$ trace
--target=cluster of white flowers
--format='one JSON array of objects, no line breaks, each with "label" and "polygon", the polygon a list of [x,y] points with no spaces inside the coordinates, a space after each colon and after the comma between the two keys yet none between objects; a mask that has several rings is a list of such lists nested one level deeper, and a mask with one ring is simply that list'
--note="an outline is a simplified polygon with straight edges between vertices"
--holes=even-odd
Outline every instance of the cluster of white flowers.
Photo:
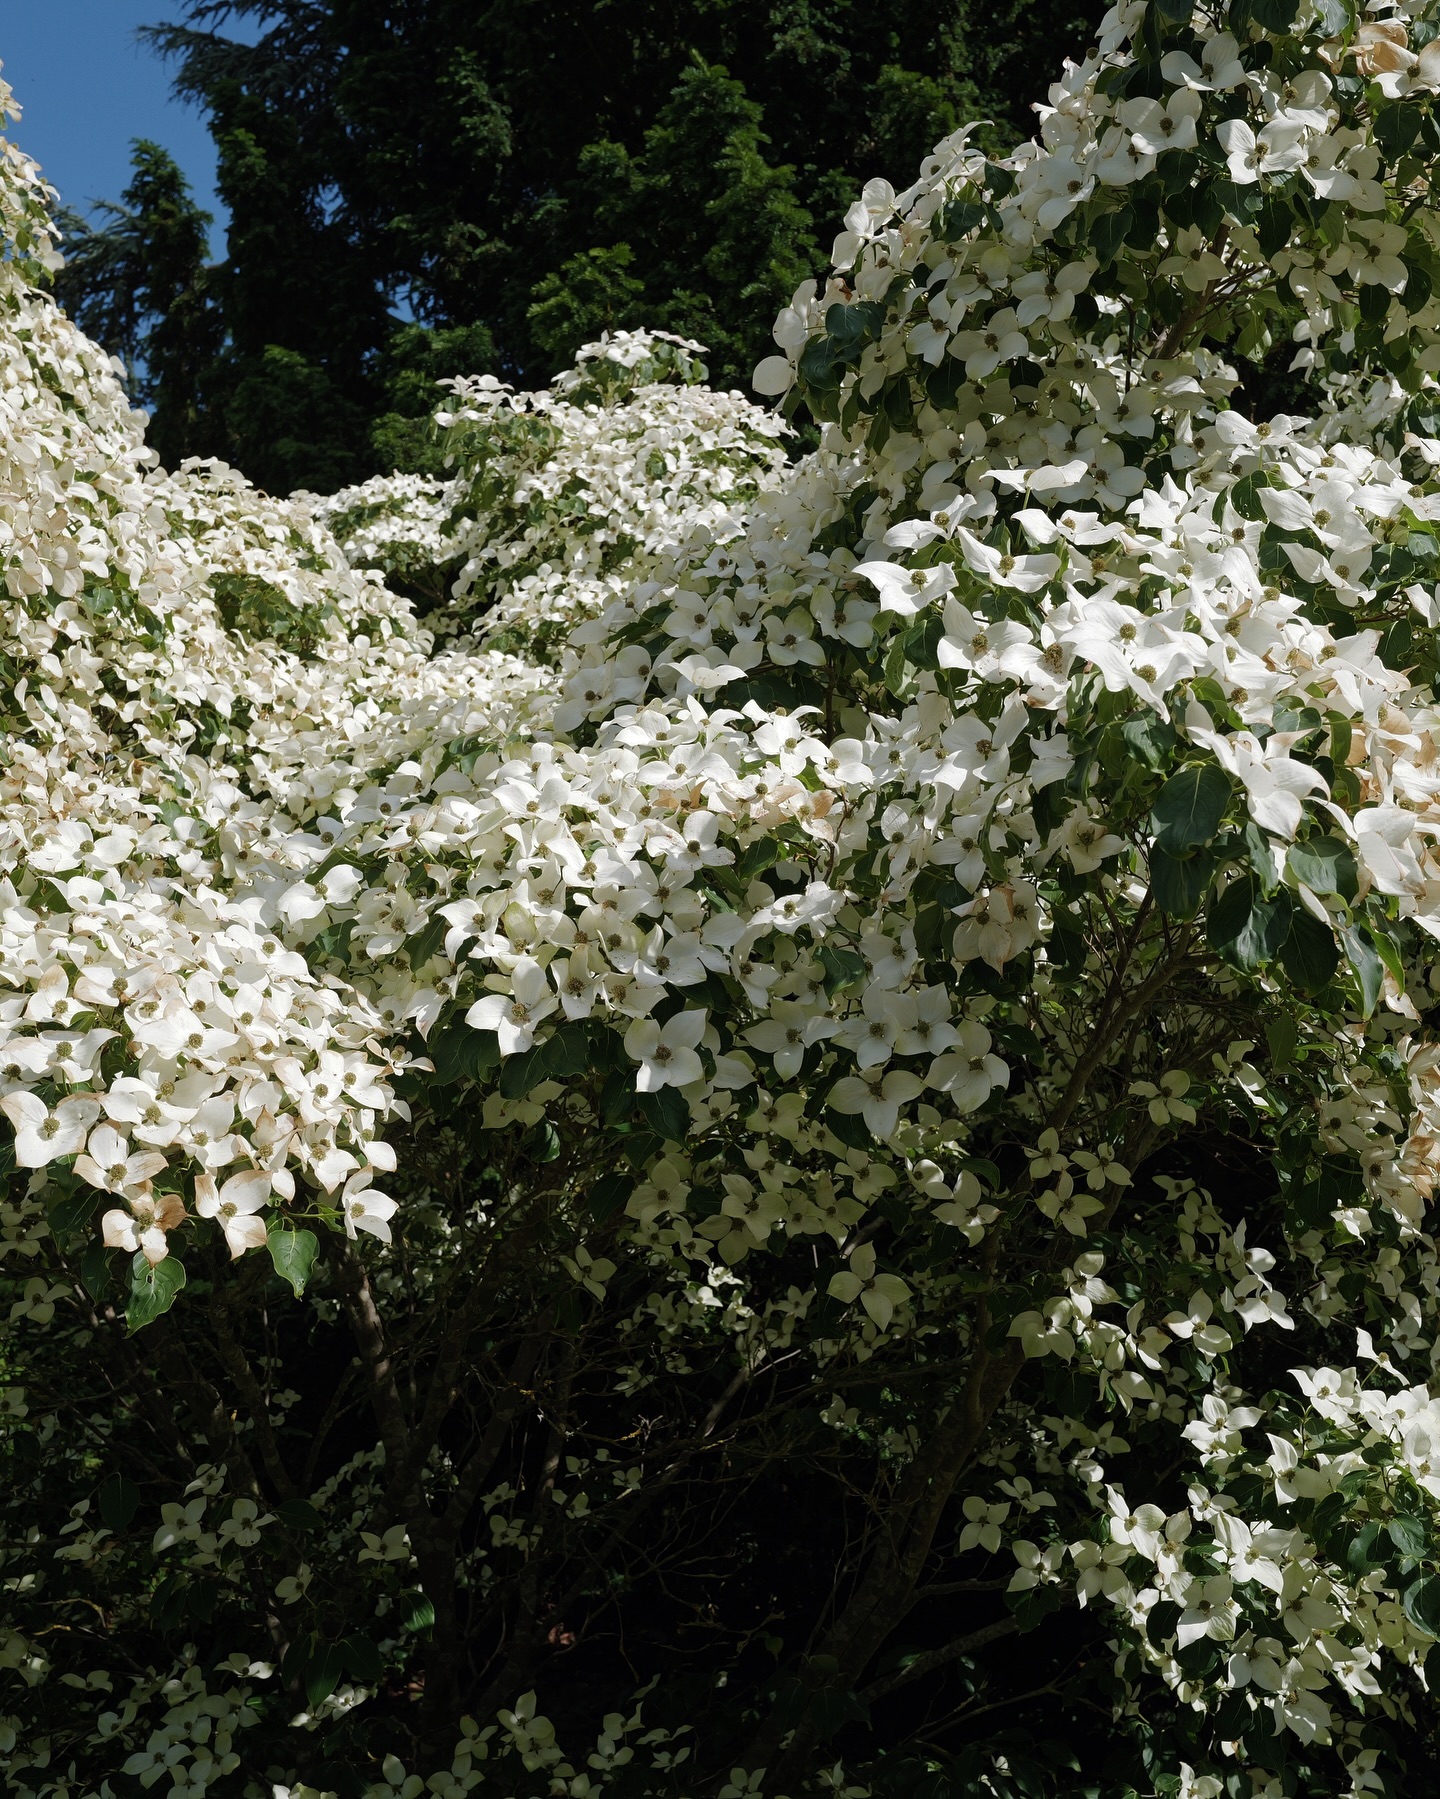
[{"label": "cluster of white flowers", "polygon": [[[1433,428],[1440,235],[1426,200],[1440,66],[1432,3],[1267,0],[1226,14],[1130,0],[1050,92],[1037,142],[996,164],[956,133],[903,194],[873,181],[847,217],[830,278],[795,295],[756,385],[822,420],[820,449],[787,467],[780,418],[696,384],[698,346],[642,332],[605,339],[543,395],[462,378],[438,420],[458,474],[273,502],[215,465],[156,470],[113,370],[36,289],[48,246],[38,175],[9,150],[0,183],[9,260],[0,266],[0,874],[0,1097],[16,1158],[0,1247],[27,1271],[14,1322],[30,1331],[65,1310],[46,1245],[89,1228],[85,1288],[102,1291],[105,1247],[127,1251],[132,1324],[174,1304],[190,1252],[257,1253],[300,1290],[318,1241],[408,1230],[394,1197],[425,1187],[414,1108],[460,1081],[490,1162],[545,1212],[546,1316],[614,1303],[628,1398],[728,1343],[746,1373],[796,1357],[832,1392],[825,1428],[956,1493],[955,1556],[1014,1555],[1010,1601],[1028,1628],[1068,1596],[1112,1608],[1117,1720],[1168,1694],[1193,1737],[1167,1791],[1281,1793],[1264,1740],[1284,1731],[1355,1795],[1374,1787],[1373,1719],[1410,1722],[1440,1618],[1440,1419],[1431,1400],[1440,1276],[1426,1215],[1440,1163],[1440,1056],[1426,1034],[1440,916],[1440,439]],[[109,1733],[201,1793],[234,1770],[229,1738],[263,1665],[242,1656],[217,1683],[164,1669]],[[353,1513],[327,1536],[386,1581],[437,1565],[426,1533],[453,1477],[436,1451],[411,1514],[355,1472]],[[239,1569],[278,1517],[257,1489],[168,1502],[151,1553]],[[1193,1127],[1267,1147],[1281,1191],[1264,1230],[1173,1172]],[[532,1698],[499,1715],[505,1743],[546,1791],[598,1794],[640,1719],[609,1718],[587,1776],[564,1761]],[[551,1530],[503,1482],[481,1495],[489,1537],[452,1581],[499,1593]],[[1288,329],[1316,414],[1251,419],[1234,368]],[[572,1531],[657,1476],[573,1452],[548,1507]],[[795,1726],[767,1738],[727,1791],[824,1784]],[[465,635],[436,639],[375,568],[428,595],[451,564]],[[928,1358],[969,1371],[905,1407],[851,1392]],[[857,1692],[877,1639],[841,1607],[821,1650]],[[363,1705],[379,1683],[335,1653],[307,1720]],[[437,1793],[480,1787],[495,1731],[470,1728]],[[17,1628],[0,1658],[38,1690],[59,1653]],[[10,1765],[26,1794],[60,1795],[17,1720]],[[648,1733],[657,1794],[684,1752]],[[1291,1392],[1257,1383],[1299,1339]],[[309,1605],[310,1563],[285,1575],[284,1604]],[[81,1513],[65,1557],[104,1553]],[[422,1790],[396,1760],[376,1794]],[[214,1697],[214,1745],[190,1725]]]},{"label": "cluster of white flowers", "polygon": [[377,477],[327,496],[308,496],[317,519],[333,536],[353,568],[378,570],[384,578],[413,588],[424,598],[440,603],[448,592],[447,567],[458,553],[447,528],[458,497],[455,483],[424,475],[397,473],[384,477]]},{"label": "cluster of white flowers", "polygon": [[659,552],[736,530],[742,510],[786,465],[783,422],[738,394],[705,388],[701,346],[664,332],[616,332],[580,349],[574,367],[557,377],[550,392],[518,394],[491,374],[442,382],[453,394],[435,420],[446,460],[457,472],[448,482],[404,474],[378,478],[315,503],[355,568],[375,568],[438,605],[431,623],[445,636],[469,626],[479,641],[548,660],[573,623],[599,613],[641,575]]}]

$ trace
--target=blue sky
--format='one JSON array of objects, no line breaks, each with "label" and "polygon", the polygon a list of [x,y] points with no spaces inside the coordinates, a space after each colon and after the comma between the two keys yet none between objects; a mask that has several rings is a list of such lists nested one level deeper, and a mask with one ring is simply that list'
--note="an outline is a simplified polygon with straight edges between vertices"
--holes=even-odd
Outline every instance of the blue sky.
[{"label": "blue sky", "polygon": [[199,111],[172,98],[166,66],[134,38],[137,26],[173,20],[181,13],[176,0],[0,0],[0,63],[23,108],[23,119],[13,130],[14,139],[38,161],[67,204],[83,214],[95,200],[117,199],[128,180],[130,139],[148,136],[165,146],[183,168],[200,203],[217,216],[212,231],[212,251],[224,255],[224,213],[214,193],[215,155]]}]

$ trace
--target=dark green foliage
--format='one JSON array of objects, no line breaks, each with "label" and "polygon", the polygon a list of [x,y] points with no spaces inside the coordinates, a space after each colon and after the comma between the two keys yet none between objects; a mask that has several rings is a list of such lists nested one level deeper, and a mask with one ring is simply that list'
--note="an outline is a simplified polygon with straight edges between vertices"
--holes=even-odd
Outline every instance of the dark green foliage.
[{"label": "dark green foliage", "polygon": [[147,439],[167,463],[208,449],[200,389],[219,348],[219,318],[214,306],[206,260],[210,215],[197,206],[183,175],[167,151],[147,139],[133,144],[133,177],[119,204],[101,207],[109,220],[97,229],[73,214],[62,216],[67,264],[56,280],[56,297],[83,328],[131,366],[133,397],[152,414]]},{"label": "dark green foliage", "polygon": [[[180,281],[165,275],[170,247],[140,174],[108,224],[82,238],[80,267],[61,276],[63,298],[102,343],[145,365],[160,454],[221,453],[269,489],[331,488],[383,468],[435,468],[427,422],[440,375],[493,370],[524,385],[542,384],[601,330],[649,324],[707,343],[714,384],[747,388],[754,364],[769,352],[772,320],[801,279],[822,273],[844,210],[869,177],[905,186],[934,142],[966,119],[990,119],[981,136],[998,148],[1031,131],[1031,108],[1067,52],[1079,52],[1102,8],[1090,0],[839,0],[823,6],[808,0],[552,0],[177,0],[180,17],[151,31],[152,43],[173,60],[179,90],[204,108],[219,150],[219,188],[232,216],[225,262],[205,271],[200,224]],[[232,20],[260,27],[256,46],[226,38]],[[172,188],[199,219],[171,163]]]}]

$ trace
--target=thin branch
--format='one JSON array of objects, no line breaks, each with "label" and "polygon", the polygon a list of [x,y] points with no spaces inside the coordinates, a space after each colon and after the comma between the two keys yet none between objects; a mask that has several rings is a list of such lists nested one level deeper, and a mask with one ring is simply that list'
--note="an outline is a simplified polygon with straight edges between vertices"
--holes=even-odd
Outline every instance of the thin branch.
[{"label": "thin branch", "polygon": [[903,1667],[877,1680],[862,1690],[858,1696],[867,1703],[883,1698],[904,1685],[993,1642],[1018,1633],[1020,1623],[1011,1615],[974,1631],[942,1647],[918,1656]]}]

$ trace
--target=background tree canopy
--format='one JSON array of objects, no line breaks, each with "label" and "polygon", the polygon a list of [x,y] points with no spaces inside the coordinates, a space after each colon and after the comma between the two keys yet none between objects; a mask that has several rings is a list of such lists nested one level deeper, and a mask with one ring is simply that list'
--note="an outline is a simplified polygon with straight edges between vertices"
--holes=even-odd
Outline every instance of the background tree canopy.
[{"label": "background tree canopy", "polygon": [[[820,272],[842,212],[865,179],[881,174],[904,186],[933,142],[967,118],[985,118],[995,146],[1030,132],[1037,72],[1084,48],[1101,8],[1084,0],[686,0],[492,0],[187,0],[179,20],[154,27],[150,39],[174,64],[178,88],[205,108],[219,150],[219,189],[232,215],[225,261],[206,266],[204,219],[166,152],[141,141],[124,203],[93,229],[73,219],[58,294],[78,323],[143,371],[137,390],[155,416],[150,439],[168,463],[188,454],[223,455],[268,489],[330,489],[381,470],[426,467],[435,379],[489,369],[524,385],[541,385],[605,327],[651,325],[697,337],[710,347],[713,384],[742,387],[768,349],[775,312],[802,279]],[[265,28],[255,46],[226,38],[227,23],[246,16]]]}]

